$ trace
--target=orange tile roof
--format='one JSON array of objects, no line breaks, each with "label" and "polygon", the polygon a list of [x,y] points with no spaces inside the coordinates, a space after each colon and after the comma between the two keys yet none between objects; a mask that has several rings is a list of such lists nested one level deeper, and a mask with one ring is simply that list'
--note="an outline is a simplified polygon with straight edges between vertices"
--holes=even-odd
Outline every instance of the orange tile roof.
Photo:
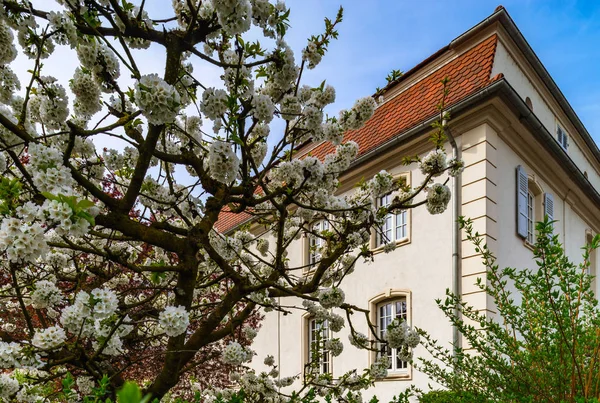
[{"label": "orange tile roof", "polygon": [[[447,106],[454,104],[488,85],[490,81],[493,62],[498,37],[494,34],[423,79],[408,88],[378,108],[368,122],[360,129],[347,132],[344,137],[344,141],[355,141],[359,146],[359,156],[364,154],[385,143],[403,132],[438,114],[437,107],[442,94],[442,86],[441,81],[445,76],[450,79],[448,85],[449,93],[446,100]],[[311,151],[310,154],[321,159],[335,151],[335,146],[328,142],[321,144]]]},{"label": "orange tile roof", "polygon": [[[498,37],[494,34],[400,93],[377,108],[370,120],[360,129],[347,132],[344,136],[344,141],[355,141],[359,146],[359,156],[367,153],[420,123],[433,117],[438,113],[437,106],[442,94],[442,86],[441,81],[445,76],[450,79],[448,85],[449,93],[446,99],[446,103],[448,107],[462,100],[495,81],[498,77],[491,77],[492,68]],[[227,207],[219,214],[219,219],[215,225],[217,230],[225,232],[251,219],[252,215],[247,212],[233,213]],[[328,141],[315,147],[310,154],[321,159],[335,151],[335,147]],[[398,82],[401,82],[420,68],[407,72]],[[431,57],[422,65],[426,65],[438,57]]]}]

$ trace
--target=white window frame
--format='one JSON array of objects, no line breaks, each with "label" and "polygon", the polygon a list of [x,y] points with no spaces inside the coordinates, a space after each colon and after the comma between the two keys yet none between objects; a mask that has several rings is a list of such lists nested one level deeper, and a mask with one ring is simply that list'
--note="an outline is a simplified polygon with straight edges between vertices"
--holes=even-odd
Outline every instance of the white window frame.
[{"label": "white window frame", "polygon": [[534,244],[535,238],[535,212],[536,196],[530,187],[527,194],[527,237],[526,241],[531,244]]},{"label": "white window frame", "polygon": [[[321,260],[321,254],[317,251],[327,242],[323,238],[316,236],[312,234],[309,234],[308,249],[308,258],[309,270],[317,263]],[[313,231],[320,234],[324,231],[331,229],[328,220],[322,219],[313,224]]]},{"label": "white window frame", "polygon": [[[408,300],[406,296],[400,296],[395,298],[382,301],[376,305],[376,310],[378,337],[384,338],[387,327],[394,319],[399,318],[408,322],[409,320]],[[378,347],[378,357],[385,350],[389,360],[388,372],[395,374],[400,373],[404,374],[408,373],[409,367],[408,362],[399,360],[397,356],[397,349],[392,349],[385,344],[380,343]]]},{"label": "white window frame", "polygon": [[332,373],[332,357],[330,352],[324,346],[325,341],[329,340],[331,336],[327,320],[322,321],[318,321],[313,317],[309,317],[306,322],[307,326],[308,355],[307,353],[308,362],[312,362],[313,358],[313,345],[320,342],[318,366],[320,374]]},{"label": "white window frame", "polygon": [[556,132],[557,140],[561,147],[566,151],[568,148],[569,141],[569,137],[567,132],[561,124],[557,122],[556,125]]},{"label": "white window frame", "polygon": [[[383,225],[376,230],[376,241],[375,246],[376,248],[383,247],[385,244],[393,242],[401,242],[407,240],[409,236],[409,212],[406,210],[402,210],[395,213],[390,213],[385,217]],[[390,192],[387,194],[377,199],[378,207],[385,207],[391,204],[392,201]]]}]

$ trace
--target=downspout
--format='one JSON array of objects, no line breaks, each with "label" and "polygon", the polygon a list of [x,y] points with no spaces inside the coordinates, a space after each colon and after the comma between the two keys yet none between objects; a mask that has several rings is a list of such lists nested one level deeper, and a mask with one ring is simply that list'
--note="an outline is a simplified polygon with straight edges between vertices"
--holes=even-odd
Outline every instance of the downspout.
[{"label": "downspout", "polygon": [[[460,191],[461,189],[460,174],[452,178],[453,183],[452,212],[452,221],[453,225],[452,232],[452,293],[459,296],[460,290],[460,261],[459,257],[460,243],[460,226],[458,220],[460,212]],[[452,150],[453,159],[460,160],[460,153],[455,140],[449,128],[444,120],[445,133],[448,137]],[[457,326],[453,324],[453,333],[452,337],[453,343],[453,355],[455,358],[459,347],[460,337],[459,330]],[[458,307],[454,307],[454,317],[458,317],[459,312]]]}]

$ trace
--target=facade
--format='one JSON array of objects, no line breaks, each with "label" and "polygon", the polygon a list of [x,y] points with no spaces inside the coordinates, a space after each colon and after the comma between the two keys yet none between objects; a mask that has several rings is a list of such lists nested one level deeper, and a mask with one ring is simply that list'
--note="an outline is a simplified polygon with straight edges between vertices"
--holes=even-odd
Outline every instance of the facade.
[{"label": "facade", "polygon": [[[381,242],[374,235],[370,243],[376,255],[372,264],[358,263],[354,273],[345,280],[346,302],[371,309],[371,321],[382,331],[393,317],[403,317],[413,326],[424,328],[435,338],[449,347],[453,340],[461,341],[436,305],[435,299],[444,297],[446,289],[457,290],[468,303],[493,316],[495,306],[475,284],[477,278],[486,278],[479,255],[461,233],[456,233],[455,217],[459,215],[473,219],[475,230],[482,234],[501,266],[526,267],[532,264],[533,223],[547,215],[556,220],[555,229],[568,254],[576,262],[581,261],[581,247],[600,230],[600,151],[556,85],[505,10],[500,6],[491,16],[456,39],[388,86],[374,115],[363,128],[346,134],[346,139],[356,141],[361,149],[353,167],[341,178],[341,192],[350,192],[360,179],[369,178],[383,169],[416,184],[424,178],[415,165],[407,166],[401,164],[401,156],[428,153],[433,146],[428,141],[432,122],[437,118],[436,105],[441,95],[441,78],[450,78],[448,102],[451,117],[450,128],[459,155],[467,165],[460,178],[450,180],[452,200],[447,212],[431,216],[423,207],[390,216],[386,224],[386,234],[399,246],[389,254],[381,253]],[[282,377],[301,374],[309,357],[311,340],[328,333],[308,317],[297,314],[268,313],[253,347],[258,354],[256,368],[261,369],[265,355],[274,355]],[[429,380],[401,360],[392,360],[388,378],[378,382],[370,392],[385,402],[411,383],[426,389]],[[374,362],[374,354],[348,346],[339,357],[327,357],[320,369],[336,376],[356,368],[362,370]],[[289,258],[299,263],[319,258],[311,254],[311,239],[305,237],[290,248]],[[322,156],[334,150],[332,145],[323,143],[306,145],[299,153]],[[248,218],[243,216],[223,213],[219,228],[225,232]],[[358,331],[368,334],[366,323],[357,319]],[[348,328],[336,336],[347,341]],[[597,259],[593,258],[592,273],[597,273]],[[452,155],[452,145],[448,142],[446,152]],[[414,355],[424,354],[419,346]]]}]

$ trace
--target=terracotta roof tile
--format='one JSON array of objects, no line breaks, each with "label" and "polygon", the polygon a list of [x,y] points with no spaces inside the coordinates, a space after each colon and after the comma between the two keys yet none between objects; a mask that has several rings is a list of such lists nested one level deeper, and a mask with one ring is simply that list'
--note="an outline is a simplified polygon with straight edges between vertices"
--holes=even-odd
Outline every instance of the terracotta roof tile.
[{"label": "terracotta roof tile", "polygon": [[[408,88],[377,108],[371,119],[360,129],[347,132],[344,137],[344,141],[355,141],[359,146],[359,156],[367,153],[420,123],[434,117],[437,113],[437,106],[442,93],[442,86],[441,81],[445,76],[450,79],[448,85],[449,93],[446,100],[448,107],[471,95],[502,77],[498,75],[491,78],[492,67],[498,38],[495,34],[488,38]],[[214,225],[218,231],[225,232],[251,219],[252,215],[246,212],[236,214],[226,208],[220,213],[218,222]],[[335,147],[329,142],[318,145],[310,154],[321,159],[335,151]],[[427,64],[436,58],[427,58]]]}]

